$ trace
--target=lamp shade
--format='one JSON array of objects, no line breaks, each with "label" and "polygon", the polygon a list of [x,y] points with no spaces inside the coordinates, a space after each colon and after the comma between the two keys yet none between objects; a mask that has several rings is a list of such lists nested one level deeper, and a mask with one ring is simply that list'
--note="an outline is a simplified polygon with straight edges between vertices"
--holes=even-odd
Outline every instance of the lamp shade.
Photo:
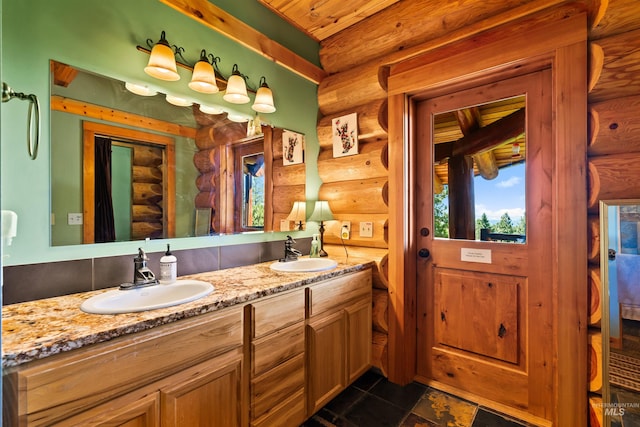
[{"label": "lamp shade", "polygon": [[193,102],[187,99],[182,97],[169,94],[167,94],[166,97],[166,101],[173,105],[183,107],[190,106],[194,103]]},{"label": "lamp shade", "polygon": [[244,104],[248,103],[250,99],[247,93],[246,83],[243,77],[238,70],[237,64],[234,64],[232,74],[228,79],[226,91],[223,99],[228,102],[236,104]]},{"label": "lamp shade", "polygon": [[206,50],[202,50],[200,59],[194,66],[192,78],[188,85],[194,91],[207,94],[213,94],[219,92],[219,89],[217,85],[214,69],[212,65],[207,58]]},{"label": "lamp shade", "polygon": [[319,222],[332,220],[334,219],[328,201],[316,201],[313,212],[312,213],[308,220],[311,221]]},{"label": "lamp shade", "polygon": [[144,69],[145,73],[155,78],[166,81],[176,81],[180,79],[177,68],[174,52],[165,38],[164,30],[161,35],[161,39],[154,45],[151,51],[149,60],[147,65]]},{"label": "lamp shade", "polygon": [[251,108],[255,111],[265,113],[272,113],[276,111],[274,104],[272,91],[267,84],[265,77],[261,77],[260,86],[257,91],[254,103]]},{"label": "lamp shade", "polygon": [[135,94],[142,96],[153,96],[157,94],[157,91],[153,90],[149,86],[142,84],[127,82],[125,84],[125,88],[129,91]]},{"label": "lamp shade", "polygon": [[306,202],[302,201],[297,201],[293,203],[293,207],[290,213],[286,219],[287,221],[301,222],[306,220]]}]

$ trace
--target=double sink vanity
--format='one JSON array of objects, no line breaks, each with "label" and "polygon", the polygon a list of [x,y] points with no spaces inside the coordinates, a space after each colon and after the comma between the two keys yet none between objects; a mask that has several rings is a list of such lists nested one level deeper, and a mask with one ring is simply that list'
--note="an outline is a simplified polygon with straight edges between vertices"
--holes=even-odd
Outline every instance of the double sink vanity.
[{"label": "double sink vanity", "polygon": [[[298,263],[265,263],[180,277],[178,283],[124,291],[102,290],[10,305],[3,308],[3,425],[187,426],[198,425],[225,426],[298,426],[371,366],[371,261],[336,258],[337,264],[332,268],[326,259],[302,259]],[[168,306],[142,312],[135,303],[120,314],[89,314],[87,301],[100,301],[103,295],[151,290],[157,292],[178,285],[189,285],[199,293],[208,286],[214,289],[181,303],[181,295],[170,293]],[[106,307],[117,312],[118,300],[110,300]]]}]

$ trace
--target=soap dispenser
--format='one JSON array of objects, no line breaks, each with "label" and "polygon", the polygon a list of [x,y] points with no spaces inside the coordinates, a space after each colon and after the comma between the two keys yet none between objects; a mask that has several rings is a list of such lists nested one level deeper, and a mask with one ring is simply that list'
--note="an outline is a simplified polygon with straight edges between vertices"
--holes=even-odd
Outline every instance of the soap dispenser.
[{"label": "soap dispenser", "polygon": [[160,260],[160,275],[159,282],[162,284],[169,284],[174,283],[177,279],[177,258],[171,253],[169,244],[167,244],[167,250]]},{"label": "soap dispenser", "polygon": [[314,234],[312,238],[311,245],[310,253],[309,257],[313,258],[321,256],[319,254],[319,243],[318,239],[319,235],[318,234]]}]

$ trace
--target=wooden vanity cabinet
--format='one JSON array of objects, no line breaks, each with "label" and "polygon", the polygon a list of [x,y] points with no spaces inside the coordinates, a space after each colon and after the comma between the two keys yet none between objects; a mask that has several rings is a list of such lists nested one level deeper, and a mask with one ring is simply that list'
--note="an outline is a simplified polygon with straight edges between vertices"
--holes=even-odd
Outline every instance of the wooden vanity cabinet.
[{"label": "wooden vanity cabinet", "polygon": [[307,325],[306,329],[307,351],[307,416],[310,416],[327,403],[370,367],[372,334],[371,317],[372,300],[371,271],[367,270],[335,279],[307,288]]},{"label": "wooden vanity cabinet", "polygon": [[199,316],[33,362],[6,373],[3,378],[3,420],[6,426],[69,426],[73,425],[116,426],[180,426],[209,425],[240,426],[247,425],[243,401],[246,391],[243,386],[242,373],[244,356],[243,343],[242,306],[227,309]]},{"label": "wooden vanity cabinet", "polygon": [[251,425],[257,427],[270,427],[300,425],[305,419],[304,391],[305,353],[304,329],[305,321],[305,289],[297,289],[289,292],[260,300],[246,307],[246,323],[249,327],[250,359],[251,372],[250,383],[250,413]]}]

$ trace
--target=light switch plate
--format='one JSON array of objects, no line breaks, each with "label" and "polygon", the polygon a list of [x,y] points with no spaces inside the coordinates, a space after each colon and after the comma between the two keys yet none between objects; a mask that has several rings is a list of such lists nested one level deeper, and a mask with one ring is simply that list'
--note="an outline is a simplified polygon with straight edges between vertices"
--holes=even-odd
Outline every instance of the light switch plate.
[{"label": "light switch plate", "polygon": [[83,214],[81,213],[68,213],[68,225],[82,225],[83,223]]},{"label": "light switch plate", "polygon": [[359,233],[360,237],[365,237],[372,238],[373,236],[373,222],[369,221],[364,221],[360,222],[360,231]]},{"label": "light switch plate", "polygon": [[280,231],[290,231],[290,224],[288,220],[281,220],[280,223]]}]

